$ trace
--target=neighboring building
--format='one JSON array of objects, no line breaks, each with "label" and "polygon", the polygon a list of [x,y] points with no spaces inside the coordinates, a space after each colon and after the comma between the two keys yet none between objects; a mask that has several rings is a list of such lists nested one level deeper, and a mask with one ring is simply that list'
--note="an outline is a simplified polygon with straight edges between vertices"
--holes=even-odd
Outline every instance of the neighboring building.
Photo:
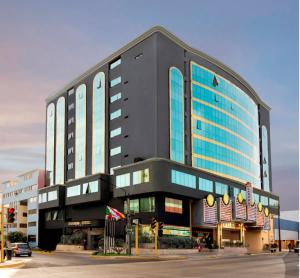
[{"label": "neighboring building", "polygon": [[[162,27],[154,27],[92,68],[47,99],[46,169],[48,174],[48,186],[39,191],[40,237],[40,247],[54,249],[63,234],[69,234],[81,230],[87,234],[90,247],[103,233],[105,205],[109,204],[123,212],[125,198],[130,197],[130,209],[140,221],[145,234],[149,229],[149,223],[154,216],[165,223],[164,234],[202,237],[210,233],[216,245],[247,244],[253,249],[261,249],[263,244],[273,240],[272,219],[268,213],[277,214],[279,197],[272,193],[272,183],[269,108],[246,81],[222,63],[187,45]],[[266,217],[262,211],[262,207],[266,208]]]},{"label": "neighboring building", "polygon": [[[8,232],[20,231],[26,235],[28,241],[31,246],[37,246],[38,240],[38,188],[43,187],[44,183],[45,171],[36,169],[22,174],[15,179],[10,180],[2,183],[1,185],[2,189],[2,202],[5,208],[6,209],[11,208],[15,208],[15,222],[8,225]],[[4,232],[7,232],[6,228]]]},{"label": "neighboring building", "polygon": [[[282,246],[282,248],[286,249],[288,248],[288,244],[291,243],[291,246],[294,247],[297,240],[299,240],[299,210],[294,210],[290,211],[280,211],[280,229],[281,233],[280,234]],[[279,235],[278,231],[279,229],[278,220],[278,216],[276,216],[275,219],[274,223],[275,231],[274,231],[276,243],[279,239]]]}]

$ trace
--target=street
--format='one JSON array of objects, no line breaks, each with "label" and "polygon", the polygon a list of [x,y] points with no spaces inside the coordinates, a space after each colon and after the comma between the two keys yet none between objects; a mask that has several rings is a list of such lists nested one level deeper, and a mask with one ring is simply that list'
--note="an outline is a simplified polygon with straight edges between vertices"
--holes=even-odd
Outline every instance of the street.
[{"label": "street", "polygon": [[15,269],[0,269],[0,278],[11,278],[15,277],[22,278],[28,277],[32,278],[51,277],[70,277],[74,278],[79,277],[103,277],[107,278],[118,277],[170,277],[174,278],[179,277],[215,277],[219,276],[226,277],[243,277],[248,278],[271,277],[298,277],[299,269],[299,256],[293,253],[254,255],[237,256],[233,257],[199,256],[198,254],[190,255],[186,259],[169,261],[150,261],[148,262],[129,259],[111,259],[93,258],[86,254],[57,253],[47,254],[39,254],[35,253],[32,258],[21,258],[26,262],[23,267]]}]

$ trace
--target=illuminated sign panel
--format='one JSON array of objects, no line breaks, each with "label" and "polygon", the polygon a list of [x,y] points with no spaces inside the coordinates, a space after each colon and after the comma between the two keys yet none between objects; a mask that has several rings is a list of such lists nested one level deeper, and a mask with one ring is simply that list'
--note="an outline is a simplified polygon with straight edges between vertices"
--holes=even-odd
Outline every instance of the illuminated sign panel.
[{"label": "illuminated sign panel", "polygon": [[219,206],[219,221],[222,222],[231,222],[232,220],[232,201],[229,199],[227,194],[225,194],[221,199],[220,197],[218,202]]}]

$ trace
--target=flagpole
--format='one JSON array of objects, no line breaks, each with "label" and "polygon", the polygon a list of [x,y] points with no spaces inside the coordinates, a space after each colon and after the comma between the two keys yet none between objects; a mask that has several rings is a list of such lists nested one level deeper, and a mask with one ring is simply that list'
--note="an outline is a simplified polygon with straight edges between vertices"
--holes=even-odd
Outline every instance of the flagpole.
[{"label": "flagpole", "polygon": [[105,219],[104,234],[104,254],[106,254],[106,234],[107,222],[107,218],[105,215]]}]

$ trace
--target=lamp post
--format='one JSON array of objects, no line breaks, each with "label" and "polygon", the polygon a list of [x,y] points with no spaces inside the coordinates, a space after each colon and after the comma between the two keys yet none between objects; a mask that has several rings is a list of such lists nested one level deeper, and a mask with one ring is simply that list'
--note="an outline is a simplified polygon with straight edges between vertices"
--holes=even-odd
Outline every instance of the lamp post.
[{"label": "lamp post", "polygon": [[280,218],[280,202],[278,202],[278,232],[279,248],[279,252],[283,251],[282,250],[281,239],[281,230],[280,221],[281,223]]}]

